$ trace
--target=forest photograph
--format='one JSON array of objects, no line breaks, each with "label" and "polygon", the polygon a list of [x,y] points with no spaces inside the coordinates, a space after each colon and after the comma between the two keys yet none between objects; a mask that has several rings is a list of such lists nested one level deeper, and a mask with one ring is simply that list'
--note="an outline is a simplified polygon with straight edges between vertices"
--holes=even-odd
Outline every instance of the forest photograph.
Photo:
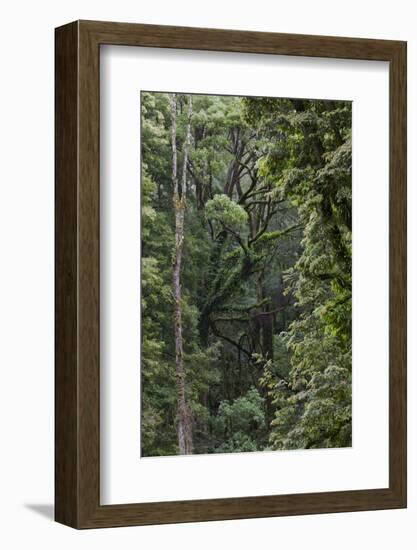
[{"label": "forest photograph", "polygon": [[351,101],[260,97],[246,97],[141,91],[140,99],[141,145],[141,304],[141,397],[140,423],[141,457],[350,447],[352,443],[352,150],[352,105]]}]

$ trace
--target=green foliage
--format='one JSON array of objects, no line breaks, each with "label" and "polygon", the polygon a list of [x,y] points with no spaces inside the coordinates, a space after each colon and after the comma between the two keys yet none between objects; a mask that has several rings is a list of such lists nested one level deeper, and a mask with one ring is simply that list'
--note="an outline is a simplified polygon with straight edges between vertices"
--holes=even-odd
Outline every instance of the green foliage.
[{"label": "green foliage", "polygon": [[275,404],[278,409],[276,416],[272,423],[273,429],[270,439],[272,447],[278,449],[298,449],[337,447],[351,446],[351,376],[350,369],[329,365],[323,373],[316,373],[306,385],[304,390],[290,394],[282,387],[277,390]]},{"label": "green foliage", "polygon": [[214,436],[220,443],[214,451],[218,453],[225,452],[240,452],[262,450],[264,440],[266,433],[266,422],[264,408],[264,400],[255,388],[251,388],[245,395],[238,398],[232,402],[226,401],[221,402],[217,413],[212,422]]},{"label": "green foliage", "polygon": [[[191,412],[195,453],[243,452],[279,449],[338,447],[351,446],[351,259],[352,255],[351,136],[351,103],[340,101],[246,98],[194,95],[187,174],[183,253],[181,274],[184,359],[186,374],[186,399]],[[142,336],[141,359],[141,439],[143,456],[178,454],[174,331],[173,327],[172,264],[174,245],[174,225],[171,172],[171,119],[168,93],[141,93],[142,138],[141,197],[142,240],[141,285]],[[187,120],[187,96],[177,95],[177,131],[178,167],[182,167]]]},{"label": "green foliage", "polygon": [[207,218],[213,220],[218,221],[226,226],[237,230],[243,227],[246,222],[247,224],[248,215],[244,208],[232,200],[225,194],[217,194],[215,197],[207,202],[205,208]]},{"label": "green foliage", "polygon": [[[298,102],[294,110],[285,109],[279,114],[262,100],[253,100],[253,108],[270,122],[276,121],[277,128],[290,130],[293,137],[282,144],[264,160],[263,169],[265,174],[276,179],[276,186],[281,196],[296,206],[299,220],[303,226],[302,253],[296,262],[287,270],[284,278],[288,291],[295,296],[298,315],[286,330],[285,341],[291,356],[291,367],[288,384],[274,383],[269,375],[264,378],[276,409],[270,440],[272,446],[276,449],[350,446],[351,442],[351,140],[351,105],[343,102]],[[249,100],[246,107],[250,111],[251,105]]]}]

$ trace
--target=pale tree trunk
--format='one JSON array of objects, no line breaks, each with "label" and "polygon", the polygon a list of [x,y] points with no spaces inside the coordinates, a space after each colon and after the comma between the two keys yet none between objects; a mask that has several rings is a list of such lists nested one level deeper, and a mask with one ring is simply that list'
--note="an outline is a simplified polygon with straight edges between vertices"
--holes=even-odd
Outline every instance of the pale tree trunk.
[{"label": "pale tree trunk", "polygon": [[177,175],[176,121],[176,111],[177,107],[176,94],[171,94],[170,98],[171,106],[171,124],[172,160],[173,201],[175,220],[175,248],[173,256],[173,272],[172,291],[174,302],[174,327],[177,395],[177,410],[178,414],[177,427],[179,450],[179,454],[192,454],[193,450],[192,429],[191,415],[187,402],[185,389],[186,385],[186,377],[183,354],[182,315],[181,300],[181,267],[184,237],[184,219],[186,203],[186,176],[188,157],[188,152],[191,134],[192,98],[189,96],[186,136],[184,147],[183,169],[181,183],[179,183]]}]

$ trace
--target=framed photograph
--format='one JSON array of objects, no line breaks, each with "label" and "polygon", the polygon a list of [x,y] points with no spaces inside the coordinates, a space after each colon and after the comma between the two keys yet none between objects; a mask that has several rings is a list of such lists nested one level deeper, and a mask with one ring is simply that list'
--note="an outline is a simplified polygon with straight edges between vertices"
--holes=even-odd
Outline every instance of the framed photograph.
[{"label": "framed photograph", "polygon": [[56,30],[56,520],[76,529],[397,508],[406,507],[406,42],[84,21],[76,21]]}]

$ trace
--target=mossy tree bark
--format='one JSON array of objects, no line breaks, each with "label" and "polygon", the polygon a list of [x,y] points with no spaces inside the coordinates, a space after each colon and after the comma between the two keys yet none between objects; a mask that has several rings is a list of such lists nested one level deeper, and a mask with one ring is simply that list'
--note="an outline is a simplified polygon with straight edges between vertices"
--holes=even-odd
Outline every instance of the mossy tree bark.
[{"label": "mossy tree bark", "polygon": [[184,240],[184,221],[186,205],[186,181],[188,157],[188,152],[191,135],[192,97],[189,95],[187,128],[183,153],[183,166],[181,182],[179,182],[177,174],[176,120],[177,114],[177,103],[176,94],[170,94],[171,110],[172,171],[173,191],[173,201],[175,221],[175,248],[173,256],[173,268],[172,291],[174,302],[174,328],[177,398],[177,427],[179,454],[193,454],[192,421],[186,395],[186,374],[184,362],[182,322],[181,266]]}]

